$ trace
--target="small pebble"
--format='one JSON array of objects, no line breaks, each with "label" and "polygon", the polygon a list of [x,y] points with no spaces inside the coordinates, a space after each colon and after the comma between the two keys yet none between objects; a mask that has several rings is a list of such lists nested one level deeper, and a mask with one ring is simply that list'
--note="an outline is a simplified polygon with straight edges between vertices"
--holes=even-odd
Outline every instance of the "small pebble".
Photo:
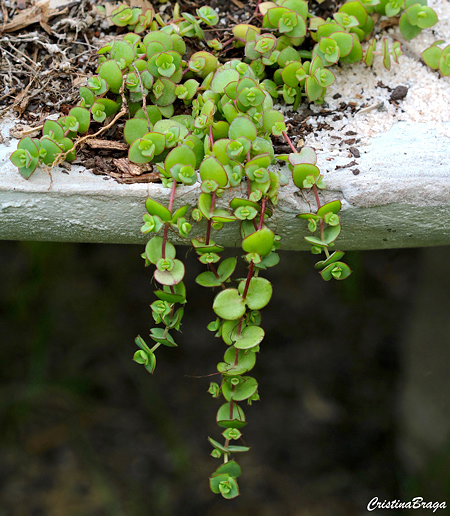
[{"label": "small pebble", "polygon": [[405,98],[407,94],[408,90],[408,88],[404,86],[397,86],[392,92],[390,96],[390,100],[393,101],[401,100]]}]

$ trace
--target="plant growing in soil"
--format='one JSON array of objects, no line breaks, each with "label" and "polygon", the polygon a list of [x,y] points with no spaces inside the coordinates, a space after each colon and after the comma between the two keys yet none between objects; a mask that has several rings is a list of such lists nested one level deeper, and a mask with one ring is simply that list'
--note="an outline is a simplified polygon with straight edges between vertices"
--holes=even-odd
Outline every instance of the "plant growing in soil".
[{"label": "plant growing in soil", "polygon": [[[42,138],[22,138],[10,159],[27,180],[39,165],[51,166],[74,159],[77,147],[123,122],[123,137],[128,146],[128,161],[139,167],[155,165],[164,186],[171,190],[168,206],[148,198],[141,232],[152,235],[143,254],[146,266],[154,267],[153,278],[158,286],[151,309],[155,325],[150,331],[151,346],[139,335],[134,360],[153,374],[156,366],[156,351],[160,346],[177,347],[173,331],[180,331],[187,296],[184,282],[185,268],[169,238],[174,233],[187,241],[193,226],[202,223],[203,234],[189,241],[206,270],[197,276],[196,282],[207,288],[220,288],[211,305],[215,318],[207,327],[227,346],[222,361],[216,365],[222,381],[210,383],[209,392],[214,398],[224,397],[215,417],[224,441],[209,438],[213,457],[224,460],[211,476],[210,489],[228,499],[237,496],[241,469],[231,456],[249,450],[238,442],[246,420],[241,403],[258,401],[258,381],[249,375],[264,338],[261,311],[270,301],[273,285],[263,276],[265,270],[279,263],[280,237],[274,232],[271,218],[283,186],[290,180],[301,190],[313,192],[317,210],[297,215],[304,223],[312,253],[321,256],[315,266],[324,280],[345,280],[352,272],[342,260],[344,253],[333,248],[341,230],[339,200],[321,205],[319,192],[326,187],[313,149],[305,147],[298,151],[289,138],[283,114],[273,106],[281,98],[296,109],[303,100],[321,104],[335,77],[329,68],[337,63],[373,62],[377,41],[372,37],[375,13],[400,17],[400,29],[407,40],[438,21],[433,10],[412,0],[350,1],[342,5],[332,18],[323,19],[311,13],[305,0],[280,0],[260,4],[261,26],[240,24],[234,27],[232,40],[207,42],[212,51],[187,52],[185,37],[205,41],[204,28],[218,23],[217,13],[207,5],[192,13],[181,13],[176,4],[172,20],[166,22],[151,8],[145,11],[122,4],[110,16],[117,27],[127,27],[130,32],[99,49],[98,70],[80,90],[80,102],[64,117],[44,123]],[[240,224],[242,256],[247,271],[244,277],[233,279],[239,258],[221,259],[220,230],[227,224]],[[449,75],[449,46],[441,51],[437,44],[424,52],[424,60],[445,75]],[[173,208],[178,186],[199,186],[198,205]],[[383,39],[381,56],[387,69],[402,54],[398,41],[390,49]],[[242,58],[220,62],[216,53],[230,45],[242,49]],[[276,156],[272,138],[282,136],[293,152]],[[274,166],[279,160],[287,165],[284,170]]]}]

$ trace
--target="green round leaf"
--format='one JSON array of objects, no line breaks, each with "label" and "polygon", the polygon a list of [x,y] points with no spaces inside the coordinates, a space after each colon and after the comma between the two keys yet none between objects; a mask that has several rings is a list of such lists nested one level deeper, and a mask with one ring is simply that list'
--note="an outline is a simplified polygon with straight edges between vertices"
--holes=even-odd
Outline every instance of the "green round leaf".
[{"label": "green round leaf", "polygon": [[302,183],[306,180],[307,176],[311,175],[315,177],[319,177],[320,171],[316,165],[312,165],[307,163],[302,163],[304,164],[299,164],[294,166],[292,172],[294,184],[299,188],[304,188]]},{"label": "green round leaf", "polygon": [[236,386],[231,383],[231,377],[225,378],[225,379],[222,385],[222,391],[224,398],[228,401],[242,401],[247,399],[254,395],[257,391],[258,385],[257,381],[253,377],[245,376],[240,378],[239,379],[240,383]]},{"label": "green round leaf", "polygon": [[237,263],[237,258],[235,257],[231,257],[226,259],[219,264],[217,272],[222,282],[226,281],[233,273],[236,267]]},{"label": "green round leaf", "polygon": [[240,349],[249,349],[254,347],[260,344],[264,338],[265,333],[261,327],[257,326],[246,326],[240,335],[234,335],[234,344],[235,348]]},{"label": "green round leaf", "polygon": [[227,474],[233,478],[237,478],[241,475],[242,471],[239,465],[233,460],[232,460],[225,463],[218,467],[216,471],[215,470],[215,474]]},{"label": "green round leaf", "polygon": [[251,350],[238,350],[238,360],[235,364],[235,355],[236,355],[234,346],[230,346],[224,354],[224,362],[220,362],[217,366],[217,370],[224,375],[231,375],[229,376],[241,375],[251,370],[254,366],[256,362],[256,354]]},{"label": "green round leaf", "polygon": [[49,136],[53,140],[57,142],[61,142],[64,137],[64,131],[61,125],[56,122],[51,120],[47,120],[44,124],[42,131],[43,136]]},{"label": "green round leaf", "polygon": [[216,416],[217,424],[222,427],[227,428],[241,428],[246,425],[245,415],[241,407],[235,403],[232,403],[232,407],[230,407],[230,403],[224,403],[219,409]]},{"label": "green round leaf", "polygon": [[215,298],[213,304],[213,309],[218,316],[226,320],[231,320],[238,319],[244,315],[246,308],[245,303],[237,289],[230,288],[218,293]]},{"label": "green round leaf", "polygon": [[200,175],[202,180],[213,180],[217,182],[221,188],[227,187],[228,181],[228,177],[224,168],[222,164],[213,156],[209,156],[203,160],[200,166]]},{"label": "green round leaf", "polygon": [[170,169],[174,166],[178,164],[195,167],[196,161],[196,157],[193,151],[186,145],[180,145],[171,150],[171,151],[166,158],[164,165],[166,172],[170,173]]},{"label": "green round leaf", "polygon": [[207,271],[198,275],[195,280],[199,285],[206,287],[216,287],[221,285],[221,280],[215,277],[215,276],[212,271]]},{"label": "green round leaf", "polygon": [[139,118],[133,118],[128,120],[125,124],[124,131],[124,138],[128,144],[132,144],[136,140],[143,137],[147,133],[149,132],[149,129],[147,120]]},{"label": "green round leaf", "polygon": [[436,46],[432,46],[421,53],[422,57],[425,62],[430,68],[434,69],[438,69],[439,67],[439,62],[441,57],[442,51],[441,49]]},{"label": "green round leaf", "polygon": [[[163,237],[155,236],[146,244],[145,253],[147,258],[152,264],[156,264],[162,257],[162,251]],[[166,242],[165,254],[165,258],[174,259],[176,255],[176,250],[174,246],[170,242]]]},{"label": "green round leaf", "polygon": [[123,75],[121,70],[119,66],[116,61],[112,59],[104,62],[101,66],[98,73],[100,77],[106,81],[110,89],[114,93],[119,93],[121,87],[123,82]]},{"label": "green round leaf", "polygon": [[111,52],[111,58],[115,60],[119,63],[123,63],[123,68],[128,67],[132,62],[135,58],[135,50],[130,44],[123,40],[116,40],[112,47]]},{"label": "green round leaf", "polygon": [[80,107],[73,107],[69,112],[69,116],[75,117],[79,123],[78,133],[82,134],[86,133],[89,128],[90,122],[90,113],[87,109]]},{"label": "green round leaf", "polygon": [[274,243],[275,238],[274,234],[268,227],[264,226],[261,230],[258,230],[251,234],[246,237],[242,242],[242,246],[243,250],[247,253],[257,253],[262,256],[268,255],[271,251]]},{"label": "green round leaf", "polygon": [[254,124],[248,117],[244,116],[238,116],[230,123],[229,134],[229,139],[235,140],[241,137],[245,137],[252,141],[256,138],[257,134],[257,130]]},{"label": "green round leaf", "polygon": [[154,276],[159,283],[163,285],[172,286],[178,284],[184,278],[185,270],[184,264],[179,260],[175,259],[173,268],[169,271],[170,270],[163,270],[155,269]]},{"label": "green round leaf", "polygon": [[[158,202],[148,197],[145,204],[147,210],[150,215],[156,215],[164,222],[170,222],[172,218],[170,211],[164,206]],[[153,241],[156,237],[152,239]],[[160,238],[162,237],[157,237]]]},{"label": "green round leaf", "polygon": [[[259,310],[268,304],[271,298],[273,290],[271,283],[267,279],[260,277],[251,278],[245,302],[251,310]],[[239,285],[238,290],[241,296],[245,288],[246,280],[242,280]]]},{"label": "green round leaf", "polygon": [[331,212],[335,214],[336,214],[340,211],[341,207],[342,204],[340,200],[336,200],[325,204],[321,206],[317,212],[318,216],[322,217],[327,213]]},{"label": "green round leaf", "polygon": [[236,334],[239,324],[240,320],[227,320],[222,323],[221,335],[224,342],[228,345],[232,345],[235,339],[234,338]]},{"label": "green round leaf", "polygon": [[40,140],[40,156],[43,163],[49,165],[53,163],[57,156],[63,152],[64,150],[62,145],[59,145],[49,137],[43,136]]},{"label": "green round leaf", "polygon": [[168,332],[164,337],[164,335],[165,329],[161,328],[152,328],[150,331],[150,336],[154,341],[169,347],[177,347],[177,345],[172,338]]},{"label": "green round leaf", "polygon": [[337,261],[337,262],[332,263],[320,272],[321,276],[326,281],[332,280],[330,279],[342,280],[346,279],[352,272],[349,266],[342,262]]}]

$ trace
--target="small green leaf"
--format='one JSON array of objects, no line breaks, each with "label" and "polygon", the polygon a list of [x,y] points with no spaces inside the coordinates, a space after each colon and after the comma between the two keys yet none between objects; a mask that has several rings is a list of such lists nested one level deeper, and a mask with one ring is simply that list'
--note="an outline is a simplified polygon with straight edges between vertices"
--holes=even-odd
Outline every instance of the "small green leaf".
[{"label": "small green leaf", "polygon": [[229,139],[236,140],[241,137],[245,137],[252,141],[256,138],[257,134],[257,130],[254,124],[248,117],[244,116],[237,116],[231,123],[229,129]]},{"label": "small green leaf", "polygon": [[[271,298],[273,290],[270,281],[261,277],[253,277],[250,281],[248,291],[245,300],[245,302],[251,310],[259,310],[267,305]],[[239,284],[238,290],[241,295],[243,294],[245,288],[246,280],[242,280]]]},{"label": "small green leaf", "polygon": [[197,276],[195,280],[197,284],[198,284],[204,287],[216,287],[221,285],[222,281],[215,276],[212,271],[205,271]]},{"label": "small green leaf", "polygon": [[330,279],[342,280],[346,279],[350,275],[352,271],[345,263],[337,261],[337,262],[332,263],[320,272],[321,276],[326,281],[332,280]]},{"label": "small green leaf", "polygon": [[[156,264],[162,257],[162,250],[163,238],[158,236],[154,236],[147,244],[145,249],[145,253],[147,258],[152,264]],[[170,242],[166,242],[165,253],[165,258],[170,259],[174,259],[176,255],[176,250],[174,246]]]},{"label": "small green leaf", "polygon": [[79,123],[78,133],[82,134],[86,133],[89,128],[90,122],[90,112],[86,108],[78,107],[73,107],[69,112],[69,116],[75,117]]},{"label": "small green leaf", "polygon": [[64,137],[64,132],[62,126],[56,122],[51,120],[47,120],[44,124],[44,126],[42,130],[42,134],[49,137],[53,140],[58,143],[62,141]]},{"label": "small green leaf", "polygon": [[[250,447],[243,446],[229,445],[226,447],[220,444],[220,443],[209,437],[208,436],[208,440],[212,445],[213,447],[219,450],[223,453],[233,453],[246,452],[250,450]],[[230,464],[227,470],[223,471],[223,473],[228,473],[231,477],[236,478],[241,474],[241,470],[239,466],[234,461],[230,461],[220,466],[222,467],[226,465]],[[230,465],[234,462],[235,466]]]},{"label": "small green leaf", "polygon": [[223,251],[224,247],[214,243],[211,239],[210,241],[211,242],[207,245],[200,241],[195,239],[194,238],[191,242],[193,246],[197,253],[197,254],[210,253],[219,253]]},{"label": "small green leaf", "polygon": [[172,218],[170,211],[164,206],[158,202],[150,198],[147,198],[146,203],[146,209],[150,215],[156,215],[164,222],[170,222]]},{"label": "small green leaf", "polygon": [[237,289],[226,289],[216,295],[213,304],[213,309],[217,315],[223,319],[230,320],[238,319],[244,315],[246,308],[245,302],[240,295]]},{"label": "small green leaf", "polygon": [[128,120],[125,124],[124,131],[124,138],[126,142],[130,145],[136,140],[143,137],[147,133],[151,130],[151,127],[149,128],[147,120],[140,118],[133,118]]},{"label": "small green leaf", "polygon": [[235,257],[231,257],[226,259],[219,264],[217,272],[222,282],[225,282],[233,273],[236,267],[237,263],[237,258]]},{"label": "small green leaf", "polygon": [[121,87],[123,83],[123,76],[122,71],[116,61],[112,59],[104,62],[100,67],[99,72],[99,76],[106,81],[110,89],[114,93],[119,93]]},{"label": "small green leaf", "polygon": [[55,160],[57,156],[63,152],[63,146],[59,145],[54,141],[50,138],[46,136],[42,136],[40,140],[40,158],[44,164],[51,165]]},{"label": "small green leaf", "polygon": [[317,269],[321,269],[329,265],[330,264],[339,260],[343,257],[345,253],[342,251],[336,251],[333,253],[325,260],[317,262],[314,267]]},{"label": "small green leaf", "polygon": [[224,398],[228,401],[242,401],[247,399],[251,397],[256,393],[258,388],[258,384],[256,380],[252,377],[248,376],[243,376],[238,379],[239,383],[235,385],[233,384],[232,380],[237,380],[237,377],[229,377],[225,379],[222,385],[222,391]]},{"label": "small green leaf", "polygon": [[214,472],[217,474],[227,474],[233,478],[237,478],[241,475],[242,471],[239,465],[233,460],[232,460],[225,463],[218,467],[216,471]]},{"label": "small green leaf", "polygon": [[322,217],[327,213],[331,212],[335,214],[336,214],[340,211],[342,204],[340,200],[336,200],[325,204],[321,206],[317,212],[318,216]]},{"label": "small green leaf", "polygon": [[254,366],[256,362],[256,354],[251,350],[238,350],[238,359],[236,364],[236,349],[234,346],[230,346],[224,354],[224,362],[220,362],[217,366],[217,370],[223,374],[232,376],[241,375],[251,370]]},{"label": "small green leaf", "polygon": [[176,344],[171,336],[165,329],[161,328],[152,328],[150,331],[150,337],[156,342],[164,345],[170,347],[177,347],[177,344]]},{"label": "small green leaf", "polygon": [[257,326],[248,326],[243,329],[240,335],[236,334],[233,339],[235,348],[240,349],[250,349],[260,344],[264,338],[265,332],[261,327]]},{"label": "small green leaf", "polygon": [[189,205],[185,205],[176,210],[176,211],[173,215],[171,221],[169,221],[173,224],[176,224],[178,219],[181,217],[184,217],[189,207]]},{"label": "small green leaf", "polygon": [[175,303],[181,303],[184,301],[184,297],[182,295],[178,294],[174,294],[162,291],[163,290],[158,290],[154,292],[157,297],[162,300],[172,304]]},{"label": "small green leaf", "polygon": [[271,251],[274,243],[275,237],[274,233],[267,227],[265,226],[260,230],[258,230],[251,234],[246,237],[242,242],[242,246],[243,250],[247,253],[257,253],[262,256],[268,255]]},{"label": "small green leaf", "polygon": [[235,403],[224,403],[219,409],[217,413],[216,420],[218,425],[225,428],[241,428],[247,424],[245,420],[245,415],[241,407]]},{"label": "small green leaf", "polygon": [[228,177],[224,168],[222,164],[213,156],[209,156],[203,160],[200,166],[200,176],[203,181],[208,180],[213,180],[217,182],[222,189],[228,185]]},{"label": "small green leaf", "polygon": [[431,46],[421,53],[423,59],[428,66],[433,69],[439,69],[439,62],[441,57],[442,51],[442,49],[441,49],[436,46]]},{"label": "small green leaf", "polygon": [[165,270],[155,269],[154,276],[159,283],[163,285],[172,286],[178,284],[184,278],[185,272],[185,268],[183,263],[179,260],[175,259],[173,268],[170,270]]}]

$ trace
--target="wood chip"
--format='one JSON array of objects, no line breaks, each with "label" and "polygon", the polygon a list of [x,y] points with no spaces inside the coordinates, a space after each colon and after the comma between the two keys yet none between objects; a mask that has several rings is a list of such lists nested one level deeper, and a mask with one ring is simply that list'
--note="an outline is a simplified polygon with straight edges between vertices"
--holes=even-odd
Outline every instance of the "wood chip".
[{"label": "wood chip", "polygon": [[241,1],[237,0],[231,0],[233,4],[237,6],[239,9],[243,9],[244,8],[244,4]]},{"label": "wood chip", "polygon": [[20,12],[14,16],[14,18],[3,26],[0,26],[0,33],[4,33],[15,32],[35,23],[40,23],[43,29],[51,34],[51,30],[47,23],[50,18],[64,13],[66,11],[61,11],[57,9],[49,9],[49,0],[40,0],[33,6]]},{"label": "wood chip", "polygon": [[335,170],[352,167],[358,164],[354,160],[349,163],[345,165],[337,165],[335,168]]},{"label": "wood chip", "polygon": [[356,158],[360,158],[360,153],[358,149],[354,147],[350,147],[349,150],[352,155]]},{"label": "wood chip", "polygon": [[113,159],[114,165],[126,176],[132,176],[134,177],[139,176],[153,169],[152,165],[146,164],[141,165],[133,163],[127,158],[122,158],[118,159]]},{"label": "wood chip", "polygon": [[25,136],[35,137],[39,136],[41,130],[43,126],[41,125],[35,128],[30,127],[29,125],[23,124],[17,124],[9,130],[9,135],[17,139],[21,139]]},{"label": "wood chip", "polygon": [[125,143],[107,140],[93,139],[86,140],[86,144],[93,148],[112,150],[121,150],[126,151],[129,149],[129,145]]}]

